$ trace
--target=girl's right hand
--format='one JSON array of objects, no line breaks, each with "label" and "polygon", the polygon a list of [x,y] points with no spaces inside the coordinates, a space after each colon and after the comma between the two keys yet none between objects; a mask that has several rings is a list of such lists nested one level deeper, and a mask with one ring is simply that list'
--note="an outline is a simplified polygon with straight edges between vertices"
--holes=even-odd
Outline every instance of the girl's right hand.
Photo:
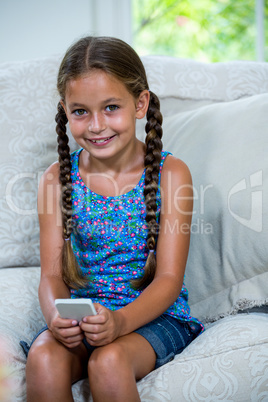
[{"label": "girl's right hand", "polygon": [[80,345],[84,338],[84,334],[80,327],[78,322],[74,320],[68,319],[62,319],[57,313],[55,317],[51,321],[49,328],[56,339],[68,348],[74,348]]}]

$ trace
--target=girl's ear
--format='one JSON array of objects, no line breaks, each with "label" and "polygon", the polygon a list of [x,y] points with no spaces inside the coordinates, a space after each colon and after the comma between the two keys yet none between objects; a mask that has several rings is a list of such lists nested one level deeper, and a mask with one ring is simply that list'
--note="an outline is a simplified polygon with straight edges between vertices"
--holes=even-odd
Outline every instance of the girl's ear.
[{"label": "girl's ear", "polygon": [[138,119],[142,119],[146,114],[149,104],[150,98],[150,94],[148,90],[145,90],[141,92],[136,102],[136,118]]},{"label": "girl's ear", "polygon": [[67,117],[67,111],[66,106],[63,100],[61,98],[60,103],[64,110]]}]

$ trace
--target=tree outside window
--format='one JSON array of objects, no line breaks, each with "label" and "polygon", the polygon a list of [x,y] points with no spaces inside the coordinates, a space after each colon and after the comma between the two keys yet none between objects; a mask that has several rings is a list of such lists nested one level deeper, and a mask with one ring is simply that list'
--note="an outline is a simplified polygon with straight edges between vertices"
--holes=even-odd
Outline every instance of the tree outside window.
[{"label": "tree outside window", "polygon": [[[132,0],[134,25],[133,44],[140,55],[151,54],[169,55],[178,57],[195,59],[201,61],[213,62],[235,60],[256,60],[257,48],[257,38],[256,5],[258,0],[155,0]],[[263,3],[263,14],[265,19],[264,30],[268,35],[268,0]],[[264,50],[264,58],[268,61],[268,50],[267,45]]]}]

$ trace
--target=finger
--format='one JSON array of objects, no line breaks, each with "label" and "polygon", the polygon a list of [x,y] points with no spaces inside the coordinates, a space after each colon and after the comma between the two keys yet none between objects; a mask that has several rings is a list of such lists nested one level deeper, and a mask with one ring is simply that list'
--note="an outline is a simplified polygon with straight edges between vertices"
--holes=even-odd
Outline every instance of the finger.
[{"label": "finger", "polygon": [[81,343],[85,337],[84,334],[81,333],[76,335],[70,336],[62,336],[62,334],[57,334],[55,337],[61,342],[66,345],[71,345],[75,343]]},{"label": "finger", "polygon": [[53,322],[54,324],[54,325],[60,328],[64,328],[73,327],[77,326],[79,324],[77,320],[68,319],[64,319],[59,317]]},{"label": "finger", "polygon": [[109,342],[110,344],[112,340],[108,339],[110,338],[105,335],[101,336],[98,334],[84,334],[86,335],[86,339],[87,341],[91,346],[95,346],[95,347],[107,345]]},{"label": "finger", "polygon": [[79,325],[74,327],[64,328],[59,328],[57,332],[64,338],[69,338],[80,335],[84,336],[83,335],[82,330]]},{"label": "finger", "polygon": [[80,325],[81,330],[85,333],[89,333],[94,334],[102,333],[107,330],[107,325],[104,325],[107,323],[101,324],[93,324],[85,322],[81,322]]},{"label": "finger", "polygon": [[94,303],[94,306],[97,313],[98,314],[102,311],[104,311],[102,310],[106,308],[102,305],[98,303]]},{"label": "finger", "polygon": [[80,335],[68,337],[63,338],[64,342],[68,344],[72,344],[75,343],[80,342],[84,339],[84,335],[80,334]]},{"label": "finger", "polygon": [[69,338],[76,336],[79,336],[83,338],[83,333],[80,327],[78,326],[71,328],[59,328],[55,327],[51,328],[52,334],[53,332],[54,337],[62,342],[64,339]]},{"label": "finger", "polygon": [[103,314],[98,314],[94,316],[94,315],[87,316],[83,318],[82,322],[85,322],[91,324],[102,324],[106,322],[108,316]]}]

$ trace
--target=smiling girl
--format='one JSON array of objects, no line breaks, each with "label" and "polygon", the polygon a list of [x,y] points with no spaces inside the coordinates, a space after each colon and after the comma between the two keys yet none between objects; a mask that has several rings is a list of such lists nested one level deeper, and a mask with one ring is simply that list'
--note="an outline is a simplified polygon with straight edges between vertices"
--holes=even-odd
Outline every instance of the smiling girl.
[{"label": "smiling girl", "polygon": [[[47,324],[34,339],[29,351],[26,370],[28,401],[73,401],[71,384],[87,376],[94,401],[140,401],[136,381],[174,358],[203,330],[202,324],[190,315],[187,291],[183,282],[189,246],[193,197],[191,175],[186,165],[162,149],[162,117],[157,96],[150,91],[142,62],[130,46],[118,39],[101,37],[87,37],[81,39],[68,50],[61,64],[58,75],[58,89],[60,97],[56,119],[57,125],[59,161],[48,168],[41,180],[38,197],[40,208],[39,219],[40,227],[41,278],[39,290],[40,304]],[[98,315],[85,317],[81,322],[60,317],[55,307],[55,298],[91,298]],[[136,138],[136,120],[147,116],[145,144]],[[74,139],[82,148],[70,155],[66,130],[67,122]],[[176,221],[189,226],[189,231],[166,230]],[[51,186],[53,186],[53,200],[51,200]]]}]

